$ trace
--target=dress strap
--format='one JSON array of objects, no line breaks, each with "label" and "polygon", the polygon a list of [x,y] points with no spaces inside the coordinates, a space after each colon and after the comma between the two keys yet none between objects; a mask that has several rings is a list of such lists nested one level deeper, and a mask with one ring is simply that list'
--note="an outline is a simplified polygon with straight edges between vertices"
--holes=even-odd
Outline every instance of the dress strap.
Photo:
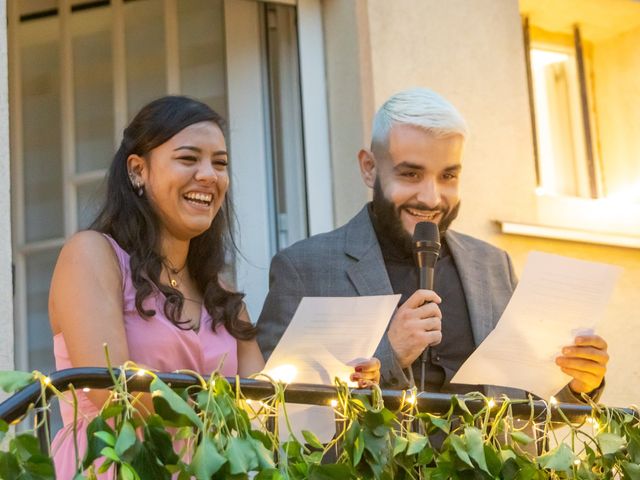
[{"label": "dress strap", "polygon": [[128,277],[129,279],[129,263],[130,259],[129,254],[109,235],[103,232],[103,236],[107,239],[115,253],[117,257],[119,264],[121,272],[122,280],[122,285],[123,291],[125,290]]}]

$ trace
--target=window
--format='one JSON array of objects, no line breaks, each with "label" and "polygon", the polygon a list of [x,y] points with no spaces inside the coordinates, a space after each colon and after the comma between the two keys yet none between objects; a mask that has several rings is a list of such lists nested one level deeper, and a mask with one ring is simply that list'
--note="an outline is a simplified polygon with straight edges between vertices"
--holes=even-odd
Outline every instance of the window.
[{"label": "window", "polygon": [[308,235],[307,194],[298,49],[296,7],[235,0],[122,0],[100,1],[9,0],[9,7],[12,197],[12,229],[16,278],[15,295],[16,369],[53,371],[52,341],[47,312],[49,285],[53,268],[64,239],[89,225],[104,194],[104,177],[125,125],[140,106],[165,93],[184,93],[205,101],[229,120],[229,146],[232,159],[231,188],[239,225],[238,242],[242,255],[235,259],[239,287],[247,293],[250,313],[256,318],[268,286],[268,264],[275,251]]},{"label": "window", "polygon": [[640,97],[636,80],[640,74],[640,58],[637,47],[640,43],[640,3],[633,0],[611,2],[606,0],[553,2],[546,0],[521,0],[520,5],[525,21],[525,39],[539,194],[598,199],[619,199],[640,204]]}]

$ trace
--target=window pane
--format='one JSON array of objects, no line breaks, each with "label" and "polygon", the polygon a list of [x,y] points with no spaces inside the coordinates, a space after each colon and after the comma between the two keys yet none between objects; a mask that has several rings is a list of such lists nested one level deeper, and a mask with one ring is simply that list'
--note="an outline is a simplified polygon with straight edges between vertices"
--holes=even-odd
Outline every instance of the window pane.
[{"label": "window pane", "polygon": [[52,333],[49,323],[48,310],[48,300],[49,288],[54,265],[60,250],[56,249],[31,254],[26,257],[27,289],[27,316],[29,355],[29,368],[39,370],[46,374],[54,370],[54,365]]},{"label": "window pane", "polygon": [[166,83],[165,41],[164,26],[163,2],[158,0],[139,0],[124,3],[127,92],[129,119],[133,117],[146,103],[165,94],[167,90]]},{"label": "window pane", "polygon": [[307,218],[306,185],[304,161],[300,90],[295,8],[281,5],[267,5],[266,10],[267,47],[271,117],[271,137],[275,191],[275,200],[277,215],[278,249],[282,249],[307,236]]},{"label": "window pane", "polygon": [[21,69],[22,108],[23,118],[22,128],[23,144],[23,164],[25,220],[26,241],[30,242],[63,236],[64,232],[62,193],[63,184],[61,155],[59,49],[58,22],[57,17],[36,20],[19,25]]},{"label": "window pane", "polygon": [[106,194],[106,186],[107,184],[106,179],[101,181],[93,182],[79,186],[77,191],[78,219],[78,226],[79,230],[87,229],[96,217],[100,208],[103,204]]},{"label": "window pane", "polygon": [[222,0],[179,0],[178,5],[178,21],[181,89],[184,94],[200,99],[209,105],[226,118],[225,56],[224,32]]},{"label": "window pane", "polygon": [[76,170],[80,173],[108,167],[113,150],[114,126],[113,89],[113,70],[111,50],[111,9],[107,7],[100,7],[73,13],[71,17],[72,45],[73,52],[75,109]]}]

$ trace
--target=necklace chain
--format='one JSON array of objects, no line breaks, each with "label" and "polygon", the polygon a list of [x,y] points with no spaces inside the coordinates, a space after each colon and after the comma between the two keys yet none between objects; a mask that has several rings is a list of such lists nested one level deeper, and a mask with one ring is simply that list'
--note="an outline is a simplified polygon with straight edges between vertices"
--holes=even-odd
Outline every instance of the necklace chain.
[{"label": "necklace chain", "polygon": [[182,267],[178,268],[173,267],[173,266],[169,260],[164,260],[163,264],[167,272],[167,275],[169,279],[169,282],[172,287],[177,289],[180,285],[180,281],[176,278],[172,277],[171,273],[172,274],[177,276],[181,272],[186,268],[187,262],[184,263]]}]

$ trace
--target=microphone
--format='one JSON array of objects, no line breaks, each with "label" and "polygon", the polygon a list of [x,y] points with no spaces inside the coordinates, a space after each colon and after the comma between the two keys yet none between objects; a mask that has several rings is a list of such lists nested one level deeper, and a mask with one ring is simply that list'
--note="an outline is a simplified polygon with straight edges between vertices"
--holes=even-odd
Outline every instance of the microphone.
[{"label": "microphone", "polygon": [[419,288],[424,289],[433,290],[434,282],[434,270],[441,246],[438,225],[427,221],[416,224],[413,237],[413,247],[414,259],[419,271]]},{"label": "microphone", "polygon": [[[438,225],[431,222],[420,222],[416,224],[413,237],[413,247],[414,259],[418,268],[419,280],[419,289],[424,289],[433,290],[434,284],[434,274],[435,266],[441,246]],[[426,366],[428,351],[426,347],[421,356],[421,374],[420,385],[421,391],[425,391]]]}]

